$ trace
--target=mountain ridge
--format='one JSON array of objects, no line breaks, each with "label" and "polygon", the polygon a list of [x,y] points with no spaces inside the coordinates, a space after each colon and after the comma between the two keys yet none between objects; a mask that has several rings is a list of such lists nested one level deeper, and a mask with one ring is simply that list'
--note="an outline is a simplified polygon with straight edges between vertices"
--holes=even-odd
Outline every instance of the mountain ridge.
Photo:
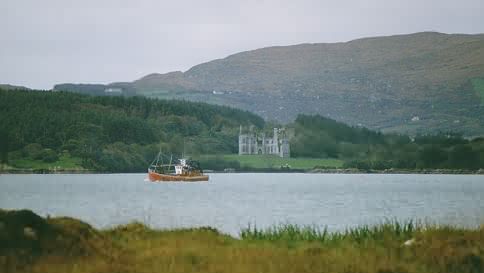
[{"label": "mountain ridge", "polygon": [[23,86],[22,86],[7,84],[1,84],[0,82],[0,88],[4,90],[28,90],[31,89]]},{"label": "mountain ridge", "polygon": [[[257,113],[266,119],[281,122],[291,122],[299,113],[320,114],[353,125],[359,125],[379,130],[414,134],[443,131],[457,131],[469,135],[484,135],[484,94],[480,86],[474,84],[484,78],[484,34],[446,34],[434,32],[422,32],[410,34],[363,38],[339,43],[308,43],[286,46],[273,46],[236,53],[223,58],[196,65],[184,72],[178,71],[161,74],[153,73],[129,83],[124,83],[140,95],[163,98],[179,98],[237,107]],[[117,82],[107,86],[117,86]]]}]

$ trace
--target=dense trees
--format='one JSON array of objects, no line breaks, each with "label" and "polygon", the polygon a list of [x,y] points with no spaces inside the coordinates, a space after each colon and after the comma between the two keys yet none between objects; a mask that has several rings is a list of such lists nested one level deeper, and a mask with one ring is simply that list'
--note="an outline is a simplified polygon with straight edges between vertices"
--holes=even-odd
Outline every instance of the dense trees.
[{"label": "dense trees", "polygon": [[[0,91],[0,163],[14,162],[20,159],[54,162],[66,155],[79,159],[84,167],[103,171],[122,172],[143,171],[161,147],[165,153],[198,155],[237,153],[239,125],[254,125],[260,129],[271,131],[275,124],[266,124],[262,118],[248,112],[225,107],[182,101],[155,100],[142,97],[96,97],[71,93],[42,91]],[[404,169],[443,168],[474,169],[484,168],[484,138],[469,140],[455,134],[442,134],[430,136],[417,136],[413,139],[407,136],[394,134],[385,134],[358,127],[353,127],[319,116],[300,115],[293,123],[287,126],[291,139],[291,155],[297,157],[338,158],[345,160],[345,166],[363,169],[384,169],[393,168]],[[236,161],[230,162],[217,158],[206,162],[204,167],[210,169],[239,168],[240,164]]]},{"label": "dense trees", "polygon": [[2,130],[0,130],[0,163],[8,163],[8,154],[9,150],[8,149],[9,141],[8,134],[6,131]]},{"label": "dense trees", "polygon": [[130,171],[143,170],[160,147],[167,153],[233,153],[237,151],[237,137],[239,125],[247,125],[252,124],[260,128],[264,126],[264,121],[259,117],[248,112],[225,107],[182,101],[155,100],[142,97],[97,97],[63,92],[37,91],[10,91],[0,90],[0,155],[3,162],[7,161],[9,155],[13,158],[25,158],[49,162],[56,161],[59,155],[66,152],[75,157],[81,158],[84,167],[110,171]]},{"label": "dense trees", "polygon": [[407,169],[441,168],[450,169],[464,169],[475,170],[484,167],[484,138],[477,138],[471,141],[463,138],[456,134],[444,134],[417,136],[413,140],[408,136],[393,134],[383,134],[362,128],[356,128],[319,116],[299,115],[294,124],[294,136],[291,141],[292,155],[296,156],[317,157],[336,157],[346,160],[345,166],[363,169],[386,169],[390,168]]}]

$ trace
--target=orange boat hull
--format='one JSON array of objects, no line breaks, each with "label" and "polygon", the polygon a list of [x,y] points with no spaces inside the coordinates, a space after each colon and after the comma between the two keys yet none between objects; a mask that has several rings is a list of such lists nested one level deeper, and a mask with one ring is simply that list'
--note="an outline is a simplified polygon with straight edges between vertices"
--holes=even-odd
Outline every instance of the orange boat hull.
[{"label": "orange boat hull", "polygon": [[151,182],[167,182],[171,181],[176,182],[191,182],[208,181],[209,177],[206,175],[186,176],[178,175],[160,174],[149,170],[148,173],[148,177]]}]

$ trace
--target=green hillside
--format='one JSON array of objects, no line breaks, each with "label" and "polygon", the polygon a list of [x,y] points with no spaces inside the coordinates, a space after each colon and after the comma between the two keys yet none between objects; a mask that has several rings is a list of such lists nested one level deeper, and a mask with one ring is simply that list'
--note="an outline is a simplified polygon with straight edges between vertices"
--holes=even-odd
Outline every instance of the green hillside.
[{"label": "green hillside", "polygon": [[[173,72],[165,74],[151,74],[130,83],[114,83],[104,87],[121,87],[149,97],[164,98],[180,98],[230,106],[251,111],[266,119],[285,123],[291,122],[300,114],[319,114],[352,125],[361,125],[368,128],[390,132],[407,133],[412,135],[448,131],[460,132],[468,136],[484,135],[484,106],[482,102],[482,79],[484,75],[484,35],[469,35],[426,32],[412,34],[360,39],[343,43],[320,43],[270,47],[239,53],[220,59],[197,65],[185,72]],[[78,90],[71,86],[56,86],[56,90]],[[90,88],[84,88],[84,92],[89,92]]]},{"label": "green hillside", "polygon": [[[264,121],[259,117],[251,113],[231,108],[184,101],[167,101],[150,99],[142,97],[95,97],[63,92],[21,91],[10,91],[0,90],[0,132],[2,161],[21,167],[31,167],[43,168],[55,166],[74,168],[81,166],[88,169],[116,172],[137,171],[144,170],[160,148],[166,153],[181,154],[184,150],[194,154],[203,153],[233,153],[237,151],[237,137],[239,126],[252,124],[258,127],[264,127]],[[80,162],[80,166],[76,166],[75,162]]]},{"label": "green hillside", "polygon": [[[160,86],[172,89],[172,96],[181,90],[193,90],[191,99],[233,106],[252,111],[267,119],[290,122],[300,113],[319,114],[352,125],[360,124],[368,128],[414,134],[454,130],[471,136],[484,135],[484,108],[479,102],[481,93],[473,91],[471,80],[484,77],[484,35],[449,35],[437,33],[419,33],[415,34],[361,39],[345,43],[325,44],[306,44],[264,48],[232,55],[226,58],[198,65],[183,73],[176,74],[176,79],[169,75],[150,75],[132,83],[139,93],[155,97]],[[419,121],[411,120],[417,116]],[[198,95],[205,92],[205,97]]]},{"label": "green hillside", "polygon": [[292,126],[294,134],[291,140],[291,155],[297,157],[326,158],[336,158],[344,161],[344,168],[356,168],[364,170],[405,169],[411,170],[420,169],[459,169],[476,170],[484,167],[484,138],[478,138],[471,140],[463,138],[459,135],[445,133],[434,135],[421,135],[411,138],[405,135],[395,134],[384,134],[359,127],[351,127],[345,124],[319,116],[300,115]]},{"label": "green hillside", "polygon": [[355,127],[317,115],[299,115],[294,122],[286,125],[291,147],[291,159],[283,159],[273,156],[237,156],[239,126],[255,125],[255,130],[268,133],[279,124],[265,123],[262,118],[252,113],[227,107],[184,101],[151,99],[144,97],[132,97],[90,96],[64,92],[40,91],[0,91],[0,160],[10,168],[41,170],[65,170],[74,172],[89,170],[112,172],[143,172],[160,148],[164,153],[178,155],[187,154],[201,161],[203,168],[217,170],[232,168],[237,170],[280,169],[344,168],[373,169],[457,169],[476,170],[484,167],[484,138],[469,140],[455,134],[422,135],[414,138],[397,134],[386,134],[361,127]]}]

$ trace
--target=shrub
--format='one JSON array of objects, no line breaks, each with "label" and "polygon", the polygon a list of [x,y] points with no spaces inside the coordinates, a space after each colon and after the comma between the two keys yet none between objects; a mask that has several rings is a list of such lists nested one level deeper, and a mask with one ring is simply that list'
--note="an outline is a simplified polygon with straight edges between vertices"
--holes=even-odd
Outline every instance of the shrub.
[{"label": "shrub", "polygon": [[43,149],[42,145],[41,145],[37,143],[31,143],[27,145],[23,148],[24,155],[28,157],[28,158],[37,160],[42,159],[42,155]]},{"label": "shrub", "polygon": [[51,163],[57,161],[59,158],[57,154],[54,150],[47,148],[42,150],[42,161],[49,163]]}]

